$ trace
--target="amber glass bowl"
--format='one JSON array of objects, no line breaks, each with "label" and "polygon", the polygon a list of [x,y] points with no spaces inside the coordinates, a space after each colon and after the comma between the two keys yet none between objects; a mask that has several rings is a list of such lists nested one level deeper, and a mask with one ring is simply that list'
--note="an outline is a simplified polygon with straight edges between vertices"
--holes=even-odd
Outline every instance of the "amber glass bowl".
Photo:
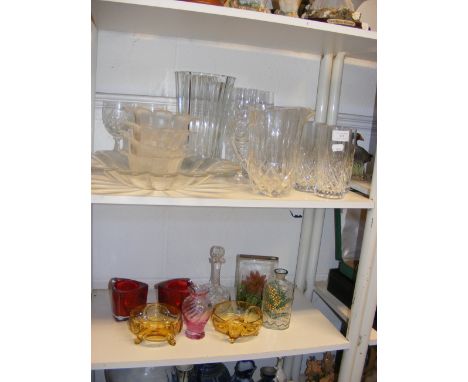
[{"label": "amber glass bowl", "polygon": [[254,336],[258,335],[261,326],[263,322],[262,312],[260,308],[258,307],[242,301],[226,301],[215,305],[212,316],[212,321],[216,330],[228,336],[231,343],[234,343],[239,337]]},{"label": "amber glass bowl", "polygon": [[161,303],[152,303],[139,306],[133,309],[130,313],[129,326],[130,330],[136,337],[134,341],[137,345],[144,340],[152,342],[161,342],[166,341],[171,345],[176,345],[175,336],[181,331],[182,323],[180,310],[176,307]]}]

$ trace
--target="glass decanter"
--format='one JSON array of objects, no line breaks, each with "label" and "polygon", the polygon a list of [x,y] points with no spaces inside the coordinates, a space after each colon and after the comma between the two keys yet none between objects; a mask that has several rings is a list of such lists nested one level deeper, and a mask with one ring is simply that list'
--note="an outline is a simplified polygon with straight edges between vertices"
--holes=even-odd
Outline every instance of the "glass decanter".
[{"label": "glass decanter", "polygon": [[262,303],[263,321],[263,326],[267,328],[282,330],[289,328],[293,298],[293,284],[285,278],[288,273],[287,269],[279,268],[274,269],[274,276],[268,280],[264,287]]},{"label": "glass decanter", "polygon": [[222,265],[225,261],[224,257],[225,251],[223,247],[219,246],[212,246],[210,249],[210,254],[211,272],[208,297],[212,306],[224,301],[230,300],[230,293],[228,289],[220,284],[220,274]]},{"label": "glass decanter", "polygon": [[208,290],[209,292],[208,284],[199,285],[192,283],[190,285],[190,295],[186,298],[184,300],[182,304],[182,314],[184,323],[186,328],[185,333],[188,338],[195,339],[202,339],[205,335],[204,328],[211,315],[212,309],[208,296]]}]

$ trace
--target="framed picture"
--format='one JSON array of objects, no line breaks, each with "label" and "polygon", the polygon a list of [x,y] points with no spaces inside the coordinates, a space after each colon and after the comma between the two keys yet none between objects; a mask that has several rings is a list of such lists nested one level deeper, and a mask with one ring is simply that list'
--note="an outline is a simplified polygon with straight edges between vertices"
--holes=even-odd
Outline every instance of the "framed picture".
[{"label": "framed picture", "polygon": [[263,289],[264,285],[268,278],[273,275],[274,269],[278,267],[278,257],[249,255],[237,254],[235,283],[236,295],[236,300],[241,301],[245,301],[252,305],[255,305],[261,308]]}]

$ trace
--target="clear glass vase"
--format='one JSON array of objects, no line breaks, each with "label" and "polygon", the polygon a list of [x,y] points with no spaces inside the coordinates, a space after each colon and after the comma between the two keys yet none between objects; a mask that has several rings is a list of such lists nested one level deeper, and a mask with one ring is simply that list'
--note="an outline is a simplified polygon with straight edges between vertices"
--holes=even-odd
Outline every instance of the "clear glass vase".
[{"label": "clear glass vase", "polygon": [[184,71],[175,72],[176,84],[177,113],[188,114],[192,117],[189,128],[190,132],[188,145],[190,154],[204,159],[217,157],[220,137],[220,126],[224,126],[225,122],[226,110],[231,92],[236,78],[230,76]]},{"label": "clear glass vase", "polygon": [[220,284],[220,274],[222,265],[225,261],[224,257],[225,251],[223,247],[219,246],[212,246],[210,250],[211,275],[210,279],[208,297],[211,304],[213,306],[221,302],[231,300],[229,289],[225,287]]},{"label": "clear glass vase", "polygon": [[303,126],[312,114],[312,109],[297,107],[280,107],[276,106],[264,109],[260,108],[251,109],[249,114],[247,159],[246,160],[247,170],[250,183],[253,189],[262,194],[272,197],[277,197],[287,193],[292,189],[297,163],[297,148],[300,142]]},{"label": "clear glass vase", "polygon": [[184,323],[186,328],[185,333],[186,336],[191,339],[202,339],[205,335],[204,328],[211,315],[212,309],[208,296],[209,288],[207,284],[199,285],[191,283],[190,288],[190,295],[182,302],[182,314]]},{"label": "clear glass vase", "polygon": [[279,268],[274,269],[274,276],[268,280],[264,287],[262,303],[263,321],[263,326],[272,329],[283,330],[289,328],[293,299],[293,292],[294,288],[292,283],[285,278],[288,273],[287,269]]}]

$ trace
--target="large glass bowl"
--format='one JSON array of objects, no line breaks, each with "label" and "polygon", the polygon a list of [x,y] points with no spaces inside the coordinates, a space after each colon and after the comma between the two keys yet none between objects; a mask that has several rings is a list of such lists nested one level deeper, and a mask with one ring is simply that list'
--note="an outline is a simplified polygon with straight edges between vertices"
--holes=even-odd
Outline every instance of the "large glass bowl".
[{"label": "large glass bowl", "polygon": [[182,323],[180,311],[177,307],[161,303],[152,303],[139,306],[130,312],[129,329],[136,337],[134,341],[138,344],[145,340],[152,342],[160,342],[167,341],[171,346],[176,344],[175,338],[182,328]]},{"label": "large glass bowl", "polygon": [[216,330],[228,336],[230,342],[233,343],[240,337],[255,336],[258,334],[263,322],[262,312],[260,308],[241,301],[226,301],[215,305],[211,319]]}]

